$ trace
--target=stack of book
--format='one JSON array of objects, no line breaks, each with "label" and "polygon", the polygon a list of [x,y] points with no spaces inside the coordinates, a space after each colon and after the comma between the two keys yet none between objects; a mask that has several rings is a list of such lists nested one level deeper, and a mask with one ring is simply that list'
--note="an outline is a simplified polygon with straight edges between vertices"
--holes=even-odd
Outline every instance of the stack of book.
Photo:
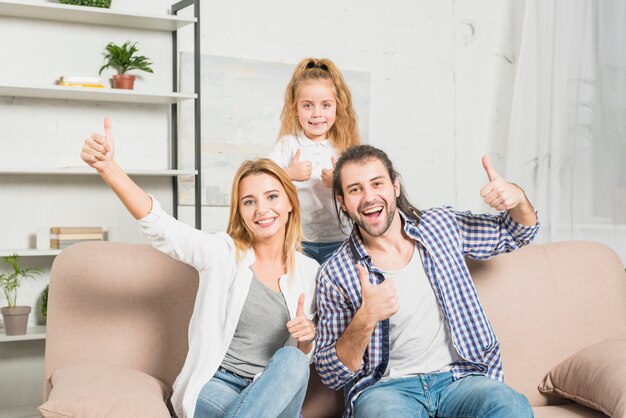
[{"label": "stack of book", "polygon": [[103,88],[105,87],[100,77],[76,76],[61,76],[60,80],[58,81],[57,85],[62,86],[78,87],[97,88]]},{"label": "stack of book", "polygon": [[89,241],[99,241],[103,240],[104,233],[102,227],[50,227],[50,249],[63,249],[75,243]]}]

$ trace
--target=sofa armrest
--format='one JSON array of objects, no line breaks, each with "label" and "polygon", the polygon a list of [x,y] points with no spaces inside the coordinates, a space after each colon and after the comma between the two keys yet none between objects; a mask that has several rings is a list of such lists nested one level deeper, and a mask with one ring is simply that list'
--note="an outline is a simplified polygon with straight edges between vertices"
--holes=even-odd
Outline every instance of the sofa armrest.
[{"label": "sofa armrest", "polygon": [[163,382],[143,372],[130,368],[101,364],[80,364],[59,369],[49,378],[52,389],[48,400],[37,409],[43,418],[80,417],[125,418],[123,417],[169,418],[170,414],[166,405],[171,392]]}]

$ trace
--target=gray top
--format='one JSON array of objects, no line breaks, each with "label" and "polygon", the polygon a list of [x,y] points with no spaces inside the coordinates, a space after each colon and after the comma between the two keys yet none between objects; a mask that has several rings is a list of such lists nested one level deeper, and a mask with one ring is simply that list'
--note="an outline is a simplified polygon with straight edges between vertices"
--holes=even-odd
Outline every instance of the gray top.
[{"label": "gray top", "polygon": [[221,365],[225,369],[244,377],[252,378],[257,374],[263,371],[273,354],[284,345],[290,335],[285,324],[290,320],[288,309],[282,293],[273,291],[260,282],[254,275],[231,343]]}]

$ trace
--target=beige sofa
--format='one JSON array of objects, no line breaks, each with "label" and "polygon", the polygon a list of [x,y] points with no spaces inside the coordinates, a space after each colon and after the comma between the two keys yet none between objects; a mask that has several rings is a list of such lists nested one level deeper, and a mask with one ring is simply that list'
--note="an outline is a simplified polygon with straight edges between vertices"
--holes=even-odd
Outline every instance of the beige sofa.
[{"label": "beige sofa", "polygon": [[[185,358],[187,347],[187,324],[192,311],[197,285],[197,275],[194,270],[161,254],[147,245],[98,242],[73,245],[61,253],[54,262],[50,285],[45,363],[45,404],[39,409],[43,416],[87,416],[91,417],[166,416],[165,400]],[[541,394],[537,388],[549,370],[582,348],[626,332],[626,277],[622,263],[613,251],[602,245],[589,242],[565,242],[532,246],[482,262],[470,262],[470,268],[485,309],[500,340],[507,383],[528,397],[538,417],[601,417],[605,415],[570,401]],[[313,373],[303,412],[304,417],[340,417],[342,409],[342,394],[324,389]]]}]

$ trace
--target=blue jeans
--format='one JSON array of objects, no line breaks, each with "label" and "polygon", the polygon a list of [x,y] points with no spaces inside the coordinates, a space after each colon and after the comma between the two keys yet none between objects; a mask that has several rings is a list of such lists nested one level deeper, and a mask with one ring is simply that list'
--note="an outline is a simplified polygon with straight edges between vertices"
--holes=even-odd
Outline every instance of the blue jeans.
[{"label": "blue jeans", "polygon": [[294,418],[300,417],[300,411],[305,397],[309,375],[309,365],[306,357],[297,347],[283,347],[274,354],[261,376],[255,380],[250,379],[236,375],[220,367],[213,377],[203,387],[198,397],[194,414],[194,418],[232,417],[267,417]]},{"label": "blue jeans", "polygon": [[302,241],[302,246],[304,254],[316,260],[320,265],[327,261],[337,248],[339,248],[344,241],[336,242],[323,243],[307,242]]},{"label": "blue jeans", "polygon": [[534,417],[533,412],[526,397],[504,384],[484,376],[470,375],[454,381],[451,372],[440,372],[378,382],[361,393],[354,403],[355,418],[368,418],[391,417],[396,418],[409,417],[430,418],[435,417],[458,418],[519,418]]}]

